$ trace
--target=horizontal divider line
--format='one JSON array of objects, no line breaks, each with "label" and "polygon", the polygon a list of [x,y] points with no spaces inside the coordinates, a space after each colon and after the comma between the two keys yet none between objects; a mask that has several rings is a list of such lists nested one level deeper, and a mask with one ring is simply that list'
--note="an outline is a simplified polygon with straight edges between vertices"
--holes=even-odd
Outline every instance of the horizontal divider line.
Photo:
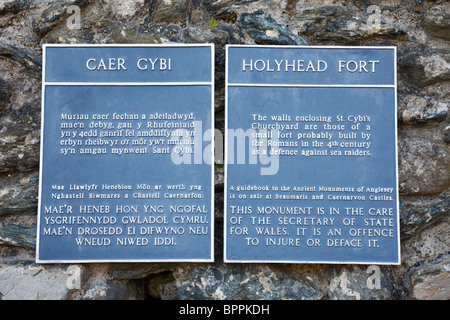
[{"label": "horizontal divider line", "polygon": [[252,87],[335,87],[358,88],[395,88],[395,84],[391,85],[359,85],[339,84],[332,84],[328,85],[316,84],[262,84],[254,83],[250,84],[242,83],[228,83],[227,86],[231,86]]},{"label": "horizontal divider line", "polygon": [[85,48],[94,47],[134,47],[139,48],[164,47],[170,48],[179,47],[211,47],[213,44],[201,43],[178,43],[156,44],[65,44],[47,43],[42,46],[55,48],[60,47],[87,47]]},{"label": "horizontal divider line", "polygon": [[210,86],[214,84],[211,82],[44,82],[44,85],[55,86]]}]

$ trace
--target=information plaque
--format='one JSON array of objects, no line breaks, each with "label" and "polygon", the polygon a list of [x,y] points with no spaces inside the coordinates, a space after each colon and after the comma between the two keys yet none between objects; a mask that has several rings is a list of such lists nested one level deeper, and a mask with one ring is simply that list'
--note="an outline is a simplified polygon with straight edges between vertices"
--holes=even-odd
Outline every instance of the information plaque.
[{"label": "information plaque", "polygon": [[43,54],[41,159],[39,197],[37,252],[36,261],[40,263],[63,262],[136,262],[169,261],[213,261],[213,190],[214,186],[213,149],[214,46],[209,44],[193,45],[177,45],[43,45]]},{"label": "information plaque", "polygon": [[224,262],[400,264],[400,255],[397,152],[396,80],[396,47],[239,46],[230,44],[226,50],[226,100],[224,250]]}]

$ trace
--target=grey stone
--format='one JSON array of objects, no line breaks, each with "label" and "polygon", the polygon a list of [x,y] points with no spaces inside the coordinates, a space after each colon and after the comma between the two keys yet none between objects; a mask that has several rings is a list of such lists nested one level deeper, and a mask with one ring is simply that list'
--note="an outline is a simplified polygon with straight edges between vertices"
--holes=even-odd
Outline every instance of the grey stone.
[{"label": "grey stone", "polygon": [[207,1],[202,1],[204,6],[209,13],[213,18],[231,23],[235,23],[237,18],[237,14],[235,8],[258,1],[259,0],[242,0],[238,1],[228,0],[205,0]]},{"label": "grey stone", "polygon": [[[402,266],[396,270],[398,271],[397,277],[401,280],[404,289],[412,299],[437,299],[448,300],[448,280],[450,268],[449,267],[449,252],[450,240],[448,236],[450,229],[450,218],[448,214],[449,206],[447,194],[447,201],[443,206],[443,210],[447,210],[447,214],[438,214],[431,212],[427,215],[418,218],[422,219],[421,225],[429,227],[415,230],[410,237],[402,237]],[[412,199],[408,205],[414,205],[418,206],[423,205],[423,207],[432,206],[432,197],[428,199]],[[407,227],[401,225],[402,229]]]},{"label": "grey stone", "polygon": [[125,280],[130,279],[134,280],[139,279],[143,279],[149,276],[167,271],[171,271],[176,267],[177,263],[131,263],[133,264],[127,263],[125,264],[117,263],[110,266],[109,271],[113,279]]},{"label": "grey stone", "polygon": [[395,294],[396,291],[392,274],[387,267],[382,267],[374,265],[366,267],[362,266],[345,266],[334,268],[330,273],[331,278],[328,287],[328,299],[335,300],[366,300],[381,299],[390,300],[399,298]]},{"label": "grey stone", "polygon": [[33,22],[33,29],[39,36],[43,36],[47,33],[59,23],[61,22],[62,18],[71,16],[67,12],[67,8],[72,5],[75,5],[81,8],[85,6],[90,2],[87,0],[59,0],[54,2],[41,13],[43,14],[34,17]]},{"label": "grey stone", "polygon": [[254,2],[260,1],[258,0],[204,0],[203,2],[208,11],[216,12],[221,10],[224,8],[232,6],[240,6]]},{"label": "grey stone", "polygon": [[287,11],[291,11],[295,9],[297,4],[299,0],[287,0],[286,6],[285,8]]},{"label": "grey stone", "polygon": [[0,14],[13,13],[17,13],[21,10],[25,8],[29,5],[29,1],[27,0],[5,0],[0,3]]},{"label": "grey stone", "polygon": [[145,288],[142,281],[131,279],[126,280],[112,278],[107,264],[73,264],[67,266],[65,265],[61,271],[67,274],[66,286],[70,289],[67,294],[66,299],[75,300],[141,300],[145,298]]},{"label": "grey stone", "polygon": [[292,33],[289,29],[278,24],[271,16],[266,14],[262,10],[258,10],[252,13],[243,13],[235,23],[251,36],[257,44],[289,45],[307,45],[306,41],[300,37]]},{"label": "grey stone", "polygon": [[118,22],[109,27],[110,30],[107,32],[111,35],[108,38],[108,42],[115,43],[135,43],[156,44],[167,43],[170,41],[167,38],[147,32],[139,28],[131,27],[124,23]]},{"label": "grey stone", "polygon": [[28,71],[36,76],[40,76],[41,71],[42,67],[42,63],[41,59],[34,54],[29,52],[29,50],[21,48],[5,43],[0,43],[0,56],[8,57],[14,60],[20,64]]},{"label": "grey stone", "polygon": [[182,33],[182,41],[189,43],[213,43],[217,45],[223,46],[228,43],[242,43],[244,38],[240,30],[232,26],[225,24],[220,23],[217,27],[204,26],[200,28],[199,26],[185,28]]},{"label": "grey stone", "polygon": [[444,142],[448,144],[450,143],[450,125],[447,125],[443,130],[444,138]]},{"label": "grey stone", "polygon": [[11,176],[5,175],[0,175],[0,216],[14,214],[36,214],[37,206],[39,175],[33,172],[34,173],[24,173]]},{"label": "grey stone", "polygon": [[305,278],[294,275],[285,270],[279,270],[271,266],[257,264],[253,265],[240,264],[234,265],[225,265],[218,264],[214,265],[199,265],[195,266],[187,265],[178,267],[174,272],[179,299],[230,300],[270,300],[283,299],[316,300],[321,299],[325,294],[309,280]]},{"label": "grey stone", "polygon": [[[450,225],[450,218],[447,214],[440,217],[435,217],[431,216],[428,221],[421,222],[429,227],[418,230],[409,237],[402,237],[401,239],[402,267],[399,269],[407,270],[406,275],[408,279],[405,284],[409,283],[411,275],[419,268],[423,268],[429,265],[433,265],[437,261],[441,259],[449,254],[448,249],[450,246],[450,238],[448,237]],[[417,205],[420,200],[416,199]]]},{"label": "grey stone", "polygon": [[178,300],[177,289],[172,272],[162,272],[154,275],[150,276],[146,279],[146,293],[151,297],[155,299],[168,300]]},{"label": "grey stone", "polygon": [[449,187],[450,179],[450,153],[447,146],[442,142],[436,141],[421,137],[400,133],[398,141],[398,156],[399,178],[399,193],[405,195],[425,195],[438,194]]},{"label": "grey stone", "polygon": [[3,300],[64,300],[70,290],[67,285],[69,274],[60,268],[56,267],[45,267],[34,264],[13,264],[9,265],[0,265],[0,291]]},{"label": "grey stone", "polygon": [[40,117],[40,103],[27,103],[18,109],[7,108],[0,112],[0,174],[14,172],[25,172],[35,170],[39,167],[39,147],[40,125],[39,121]]},{"label": "grey stone", "polygon": [[21,226],[17,225],[9,224],[4,227],[0,228],[0,245],[17,246],[22,247],[28,249],[36,249],[36,226],[28,227]]},{"label": "grey stone", "polygon": [[9,103],[9,99],[11,95],[11,92],[9,83],[5,80],[0,78],[0,112],[5,108],[7,107]]},{"label": "grey stone", "polygon": [[412,275],[413,298],[420,300],[450,300],[450,258],[447,256],[438,259],[432,263],[420,267],[415,270]]},{"label": "grey stone", "polygon": [[434,37],[441,38],[446,40],[450,40],[450,16],[448,2],[447,5],[439,6],[434,6],[427,10],[424,15],[422,21],[422,25],[425,31],[429,36]]},{"label": "grey stone", "polygon": [[122,281],[108,280],[106,278],[96,280],[92,281],[92,282],[87,290],[85,290],[83,295],[80,294],[81,300],[139,300],[144,298],[144,292],[143,288],[139,283],[131,281],[126,282]]},{"label": "grey stone", "polygon": [[419,234],[425,230],[443,222],[447,219],[450,213],[450,196],[448,192],[444,192],[437,198],[424,198],[403,200],[400,202],[401,232],[401,239],[405,240]]},{"label": "grey stone", "polygon": [[171,23],[179,23],[186,24],[188,17],[188,12],[189,0],[172,0],[170,1],[160,1],[158,6],[153,16],[156,23],[160,22]]},{"label": "grey stone", "polygon": [[356,13],[344,6],[326,6],[309,9],[305,9],[295,16],[291,27],[298,29],[298,34],[312,39],[316,42],[323,43],[340,43],[360,45],[362,41],[371,42],[390,39],[403,37],[405,33],[400,27],[394,24],[381,21],[375,26],[369,25],[367,20],[358,17]]},{"label": "grey stone", "polygon": [[413,84],[419,87],[423,87],[442,82],[450,81],[450,54],[441,50],[428,50],[418,49],[404,54],[400,57],[399,62],[400,69],[408,78]]},{"label": "grey stone", "polygon": [[425,96],[424,97],[420,96],[411,95],[403,98],[403,105],[399,107],[399,120],[404,123],[411,124],[424,124],[432,122],[439,122],[443,121],[447,118],[448,114],[448,105],[446,102],[437,100],[431,97]]},{"label": "grey stone", "polygon": [[184,42],[193,43],[218,43],[218,42],[222,44],[226,43],[226,39],[228,35],[227,32],[220,30],[217,28],[206,27],[201,29],[196,27],[189,27],[184,29],[182,34],[182,38]]},{"label": "grey stone", "polygon": [[161,23],[163,24],[150,23],[148,27],[148,32],[153,35],[158,36],[162,39],[168,39],[168,41],[173,42],[179,42],[181,31],[181,27],[175,24],[167,24]]}]

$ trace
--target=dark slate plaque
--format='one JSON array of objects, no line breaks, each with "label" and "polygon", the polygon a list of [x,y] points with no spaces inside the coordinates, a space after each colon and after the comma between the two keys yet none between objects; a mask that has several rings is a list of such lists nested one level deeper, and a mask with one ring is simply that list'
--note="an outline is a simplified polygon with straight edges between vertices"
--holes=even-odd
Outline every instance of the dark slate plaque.
[{"label": "dark slate plaque", "polygon": [[178,45],[44,45],[40,186],[37,253],[37,262],[64,262],[213,261],[213,147],[206,153],[202,144],[213,140],[214,45]]},{"label": "dark slate plaque", "polygon": [[231,262],[396,264],[400,264],[396,108],[396,47],[310,47],[276,46],[239,46],[231,45],[227,47],[226,102],[226,122],[224,262]]}]

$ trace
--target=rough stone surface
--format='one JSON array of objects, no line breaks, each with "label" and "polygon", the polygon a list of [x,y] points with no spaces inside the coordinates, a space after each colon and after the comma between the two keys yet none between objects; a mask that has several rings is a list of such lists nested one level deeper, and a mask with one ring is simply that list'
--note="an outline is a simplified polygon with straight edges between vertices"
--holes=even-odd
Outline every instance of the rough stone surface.
[{"label": "rough stone surface", "polygon": [[18,109],[7,108],[0,112],[0,144],[1,148],[0,155],[0,174],[6,173],[32,171],[38,169],[39,165],[39,144],[40,128],[39,124],[40,114],[40,104],[37,103],[29,104],[28,103],[23,105]]},{"label": "rough stone surface", "polygon": [[414,51],[403,56],[399,61],[400,66],[408,76],[410,81],[418,87],[422,87],[434,84],[440,82],[446,82],[450,81],[450,53],[446,50],[424,50],[421,52]]},{"label": "rough stone surface", "polygon": [[450,196],[448,190],[437,197],[410,197],[406,198],[400,202],[401,214],[401,235],[402,239],[407,239],[412,237],[422,231],[441,223],[449,218],[450,208]]},{"label": "rough stone surface", "polygon": [[417,132],[411,133],[399,133],[398,143],[399,147],[398,151],[399,177],[399,192],[406,195],[416,195],[437,194],[448,189],[450,182],[450,153],[447,145],[442,142],[417,136]]},{"label": "rough stone surface", "polygon": [[7,81],[0,78],[0,111],[6,107],[7,107],[8,103],[9,103],[10,93],[9,83]]},{"label": "rough stone surface", "polygon": [[22,247],[28,249],[36,249],[36,226],[30,227],[26,227],[10,224],[0,229],[0,244],[5,245]]},{"label": "rough stone surface", "polygon": [[434,6],[426,11],[423,17],[422,25],[426,33],[433,37],[442,38],[446,40],[450,40],[450,19],[449,6],[444,4],[440,6]]},{"label": "rough stone surface", "polygon": [[9,264],[11,265],[1,266],[0,271],[0,293],[3,300],[65,300],[69,289],[66,284],[68,275],[58,267],[46,268],[33,264]]},{"label": "rough stone surface", "polygon": [[[330,280],[328,288],[328,298],[334,300],[361,300],[384,299],[396,299],[398,294],[397,290],[394,286],[392,275],[388,272],[382,272],[380,267],[370,268],[354,266],[356,267],[342,267],[341,269],[337,268],[331,273],[332,278]],[[379,274],[379,280],[377,279],[376,281],[372,279]]]},{"label": "rough stone surface", "polygon": [[317,300],[322,298],[325,294],[314,283],[306,278],[285,271],[279,270],[275,267],[260,265],[237,265],[229,266],[228,265],[209,265],[185,266],[175,269],[174,273],[178,295],[180,299],[198,299],[205,300],[209,299],[228,300],[232,299],[243,300],[267,300],[292,299]]},{"label": "rough stone surface", "polygon": [[0,176],[0,200],[2,204],[0,208],[0,216],[14,214],[31,214],[36,212],[38,188],[39,176],[36,172],[30,173],[22,173],[11,176],[6,175]]},{"label": "rough stone surface", "polygon": [[85,7],[89,0],[61,0],[59,1],[51,2],[45,7],[41,14],[36,16],[33,20],[33,31],[42,36],[48,32],[58,24],[61,20],[70,16],[67,9],[73,5],[80,7]]},{"label": "rough stone surface", "polygon": [[403,100],[400,104],[399,109],[399,120],[407,124],[414,124],[418,125],[422,124],[426,124],[430,122],[438,122],[445,121],[448,115],[449,108],[447,103],[443,101],[437,100],[431,97],[410,95],[402,99]]},{"label": "rough stone surface", "polygon": [[303,45],[307,43],[300,37],[295,35],[288,29],[283,27],[274,20],[270,15],[266,15],[261,9],[249,14],[245,13],[241,14],[240,19],[236,22],[238,26],[245,30],[254,40],[258,44],[288,45]]},{"label": "rough stone surface", "polygon": [[331,44],[336,43],[350,45],[354,44],[359,45],[365,42],[372,42],[378,40],[387,40],[393,38],[401,38],[405,33],[402,29],[394,24],[388,23],[381,20],[381,16],[377,23],[373,24],[364,17],[358,17],[358,14],[345,6],[324,6],[319,8],[305,9],[299,14],[294,21],[294,26],[298,28],[298,33],[309,37],[316,43],[327,43]]},{"label": "rough stone surface", "polygon": [[414,289],[413,294],[414,298],[422,300],[450,300],[450,295],[447,288],[450,286],[450,260],[448,259],[441,259],[433,264],[422,267],[415,271],[412,275],[412,281]]},{"label": "rough stone surface", "polygon": [[[0,299],[104,300],[113,299],[241,299],[358,300],[431,299],[448,300],[450,296],[449,254],[450,180],[450,118],[449,114],[450,86],[449,1],[377,1],[285,0],[279,1],[257,0],[126,0],[122,1],[54,0],[0,0]],[[223,162],[217,162],[215,173],[215,262],[206,264],[162,263],[40,265],[34,264],[39,167],[42,43],[197,43],[210,42],[215,43],[215,126],[224,134],[224,116],[225,44],[326,45],[386,45],[398,47],[398,147],[401,247],[402,263],[398,266],[272,264],[223,264]],[[75,17],[67,10],[71,5],[80,8],[80,28],[68,28]]]}]

